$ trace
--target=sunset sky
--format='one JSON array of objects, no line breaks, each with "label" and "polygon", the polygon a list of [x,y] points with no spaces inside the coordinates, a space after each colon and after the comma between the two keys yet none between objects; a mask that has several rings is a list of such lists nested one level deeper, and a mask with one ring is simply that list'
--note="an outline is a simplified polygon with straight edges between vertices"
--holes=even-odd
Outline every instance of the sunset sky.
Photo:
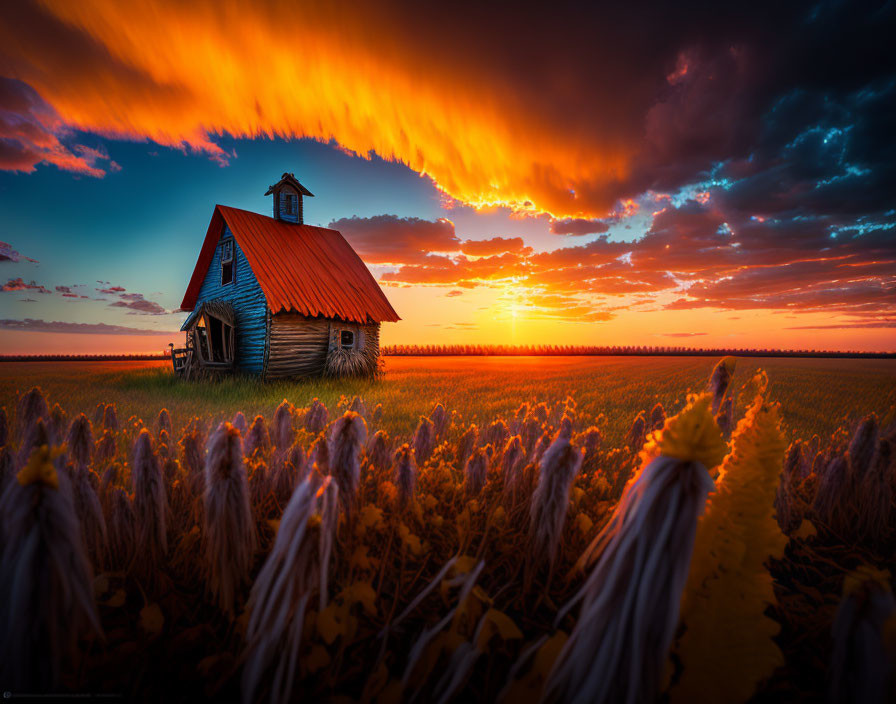
[{"label": "sunset sky", "polygon": [[305,202],[305,221],[341,230],[379,280],[403,321],[383,326],[382,342],[718,346],[871,350],[896,350],[896,79],[893,2],[708,3],[621,4],[584,13],[583,4],[541,3],[533,13],[492,3],[450,4],[387,3],[59,1],[3,3],[0,9],[0,330],[2,353],[147,352],[182,341],[180,304],[216,202],[270,214],[266,189],[288,170],[316,195]]}]

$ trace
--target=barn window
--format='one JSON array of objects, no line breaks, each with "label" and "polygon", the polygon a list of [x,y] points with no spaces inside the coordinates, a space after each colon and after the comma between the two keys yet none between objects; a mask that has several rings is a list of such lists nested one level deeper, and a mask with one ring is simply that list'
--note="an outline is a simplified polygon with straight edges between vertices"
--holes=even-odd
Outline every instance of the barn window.
[{"label": "barn window", "polygon": [[355,336],[353,331],[349,330],[342,330],[340,336],[340,344],[342,348],[348,350],[353,349],[355,340]]},{"label": "barn window", "polygon": [[296,213],[295,204],[296,195],[292,194],[284,193],[283,196],[285,199],[285,213],[289,215],[293,215]]},{"label": "barn window", "polygon": [[225,285],[233,282],[234,274],[233,240],[227,240],[222,243],[221,270],[221,284]]}]

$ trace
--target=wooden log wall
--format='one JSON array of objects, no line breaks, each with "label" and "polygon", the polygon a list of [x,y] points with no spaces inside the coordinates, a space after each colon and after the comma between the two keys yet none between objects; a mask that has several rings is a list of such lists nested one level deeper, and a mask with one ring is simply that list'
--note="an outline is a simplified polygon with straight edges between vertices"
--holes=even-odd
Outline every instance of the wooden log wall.
[{"label": "wooden log wall", "polygon": [[265,371],[265,377],[271,379],[295,376],[305,376],[322,374],[326,360],[328,346],[330,321],[322,318],[310,318],[294,313],[279,313],[271,317],[267,367]]},{"label": "wooden log wall", "polygon": [[379,323],[363,325],[322,318],[310,318],[294,313],[280,313],[271,316],[268,355],[265,378],[272,379],[299,376],[316,376],[324,373],[328,351],[332,340],[338,339],[338,331],[345,329],[354,331],[357,346],[371,362],[371,373],[375,371],[379,353]]}]

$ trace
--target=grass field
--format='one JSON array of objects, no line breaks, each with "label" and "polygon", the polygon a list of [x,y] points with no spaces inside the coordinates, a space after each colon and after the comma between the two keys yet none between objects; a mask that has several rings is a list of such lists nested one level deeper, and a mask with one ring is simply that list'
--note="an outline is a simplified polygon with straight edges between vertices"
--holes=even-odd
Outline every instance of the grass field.
[{"label": "grass field", "polygon": [[[196,415],[215,421],[229,419],[239,410],[249,419],[259,413],[269,418],[284,397],[298,407],[307,407],[316,396],[333,411],[341,396],[361,396],[371,410],[379,402],[384,407],[383,427],[400,438],[412,435],[419,415],[428,415],[437,402],[479,425],[500,416],[509,417],[522,402],[555,404],[572,395],[583,417],[607,416],[606,437],[612,443],[619,443],[639,410],[649,410],[658,400],[668,412],[676,412],[685,401],[685,390],[702,390],[717,359],[697,357],[444,357],[386,357],[386,376],[378,382],[311,380],[296,382],[261,383],[253,379],[232,379],[217,383],[185,383],[175,378],[167,362],[45,362],[0,364],[0,403],[12,411],[19,394],[40,385],[51,403],[59,403],[71,416],[82,411],[90,417],[97,403],[114,403],[122,420],[134,415],[150,423],[164,406],[171,412],[175,428],[180,428]],[[739,387],[761,367],[769,374],[771,399],[781,402],[785,429],[795,437],[825,436],[869,412],[883,413],[896,402],[896,360],[824,359],[764,359],[740,358],[733,383]]]},{"label": "grass field", "polygon": [[[896,541],[896,360],[739,359],[736,366],[705,357],[389,357],[380,381],[312,380],[266,384],[240,377],[216,383],[184,383],[160,362],[0,363],[0,405],[8,411],[0,430],[0,683],[21,691],[117,693],[132,701],[264,701],[453,702],[604,701],[889,701],[877,674],[888,669],[884,634],[896,620],[892,565]],[[250,424],[223,424],[240,410]],[[860,684],[876,696],[849,698]]]}]

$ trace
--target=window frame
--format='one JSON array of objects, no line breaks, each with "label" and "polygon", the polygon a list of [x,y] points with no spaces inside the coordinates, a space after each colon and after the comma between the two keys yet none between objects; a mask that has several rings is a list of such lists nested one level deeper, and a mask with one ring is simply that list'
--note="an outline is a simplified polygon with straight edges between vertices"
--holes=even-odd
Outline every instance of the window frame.
[{"label": "window frame", "polygon": [[[221,286],[232,285],[235,279],[235,265],[234,240],[231,238],[221,241]],[[225,271],[228,271],[229,265],[229,280],[225,280]]]},{"label": "window frame", "polygon": [[[356,342],[356,335],[355,331],[348,329],[341,329],[340,332],[339,341],[339,345],[342,350],[354,350]],[[351,336],[351,340],[347,345],[345,342],[345,338],[346,334]]]},{"label": "window frame", "polygon": [[297,215],[297,195],[290,192],[283,192],[280,197],[285,198],[285,203],[283,212],[287,215]]}]

